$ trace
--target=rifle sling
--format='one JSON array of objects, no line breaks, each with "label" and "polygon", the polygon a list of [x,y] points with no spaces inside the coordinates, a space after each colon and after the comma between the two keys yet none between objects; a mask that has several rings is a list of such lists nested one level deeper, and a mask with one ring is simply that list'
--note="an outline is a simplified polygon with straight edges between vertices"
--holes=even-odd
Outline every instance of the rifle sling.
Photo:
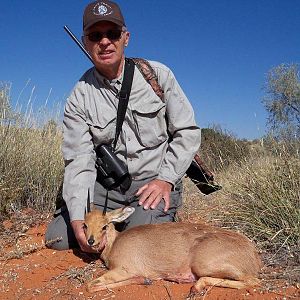
[{"label": "rifle sling", "polygon": [[119,94],[119,100],[117,112],[116,130],[115,134],[115,138],[113,144],[113,150],[117,149],[116,148],[117,141],[119,137],[122,127],[123,121],[124,121],[127,108],[133,80],[134,70],[135,65],[132,59],[126,58],[125,61],[125,67],[123,80],[121,90]]}]

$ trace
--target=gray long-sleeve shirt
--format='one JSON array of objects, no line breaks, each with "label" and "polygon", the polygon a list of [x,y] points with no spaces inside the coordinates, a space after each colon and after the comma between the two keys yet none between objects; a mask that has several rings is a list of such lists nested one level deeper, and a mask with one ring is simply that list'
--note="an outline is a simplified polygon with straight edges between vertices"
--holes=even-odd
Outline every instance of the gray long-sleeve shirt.
[{"label": "gray long-sleeve shirt", "polygon": [[[150,85],[145,80],[136,66],[127,110],[121,133],[117,144],[116,151],[117,156],[126,163],[134,181],[154,177],[176,184],[184,175],[200,145],[200,130],[195,122],[193,110],[190,104],[176,80],[172,72],[165,65],[151,61],[151,65],[157,74],[159,83],[164,91],[164,102],[157,96]],[[100,144],[112,144],[115,135],[116,125],[116,114],[119,100],[117,96],[122,84],[124,70],[120,77],[111,81],[103,77],[95,68],[91,68],[83,76],[76,85],[67,101],[65,108],[63,134],[64,138],[62,149],[66,165],[65,170],[63,196],[68,208],[71,220],[83,220],[85,211],[88,189],[92,202],[96,176],[94,147]]]}]

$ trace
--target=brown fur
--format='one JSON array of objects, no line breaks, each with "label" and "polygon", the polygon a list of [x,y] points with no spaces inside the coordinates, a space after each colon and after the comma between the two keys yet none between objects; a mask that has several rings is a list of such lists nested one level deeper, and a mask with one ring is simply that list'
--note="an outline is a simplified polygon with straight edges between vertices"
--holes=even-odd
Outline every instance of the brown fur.
[{"label": "brown fur", "polygon": [[207,285],[211,285],[234,288],[242,288],[259,284],[257,276],[262,264],[255,248],[251,241],[243,235],[236,232],[214,227],[204,224],[168,223],[145,225],[138,226],[118,234],[111,222],[120,222],[127,218],[135,209],[128,208],[118,209],[103,216],[100,211],[93,211],[86,215],[85,222],[87,226],[86,235],[88,240],[92,237],[94,248],[102,250],[101,258],[109,269],[107,273],[87,284],[89,291],[96,291],[134,283],[146,283],[150,280],[164,279],[179,282],[195,282],[193,289],[199,291]]}]

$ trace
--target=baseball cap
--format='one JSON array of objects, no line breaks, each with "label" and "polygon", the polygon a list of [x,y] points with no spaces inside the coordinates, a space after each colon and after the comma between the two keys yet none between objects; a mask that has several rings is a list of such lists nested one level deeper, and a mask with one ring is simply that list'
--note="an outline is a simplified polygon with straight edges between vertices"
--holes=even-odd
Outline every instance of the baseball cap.
[{"label": "baseball cap", "polygon": [[83,31],[85,31],[90,27],[96,23],[102,21],[109,21],[114,23],[120,26],[125,26],[125,22],[119,6],[114,2],[106,0],[102,0],[104,1],[96,1],[91,3],[87,5],[84,11],[83,20]]}]

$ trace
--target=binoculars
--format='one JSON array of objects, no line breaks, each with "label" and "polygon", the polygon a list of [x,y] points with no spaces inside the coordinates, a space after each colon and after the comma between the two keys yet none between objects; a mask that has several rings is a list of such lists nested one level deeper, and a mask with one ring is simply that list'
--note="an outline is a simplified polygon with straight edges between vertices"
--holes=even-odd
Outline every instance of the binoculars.
[{"label": "binoculars", "polygon": [[130,174],[129,174],[127,165],[122,161],[120,160],[109,146],[103,144],[95,147],[96,157],[97,180],[102,186],[108,190],[111,190],[118,187],[123,191],[127,191],[131,185],[132,179]]}]

